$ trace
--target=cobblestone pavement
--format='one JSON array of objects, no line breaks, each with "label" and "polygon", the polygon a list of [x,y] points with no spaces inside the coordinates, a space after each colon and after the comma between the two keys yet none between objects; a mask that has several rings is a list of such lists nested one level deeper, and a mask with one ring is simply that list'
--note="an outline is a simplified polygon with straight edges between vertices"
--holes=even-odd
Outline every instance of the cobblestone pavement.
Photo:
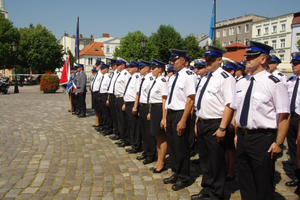
[{"label": "cobblestone pavement", "polygon": [[[53,94],[44,94],[38,90],[38,86],[25,86],[19,88],[20,94],[14,94],[11,86],[8,95],[0,95],[0,199],[79,199],[160,199],[190,199],[190,195],[198,193],[201,188],[201,175],[199,164],[195,164],[196,157],[192,158],[191,172],[196,182],[189,187],[176,192],[171,190],[171,185],[164,185],[162,180],[172,174],[170,169],[160,174],[152,174],[149,169],[154,163],[146,165],[136,159],[137,154],[127,154],[124,148],[119,148],[107,137],[101,135],[92,128],[95,119],[90,108],[90,93],[87,94],[88,117],[80,119],[68,112],[69,106],[68,96],[61,91]],[[299,199],[294,193],[295,188],[284,187],[284,183],[291,179],[286,175],[290,170],[286,149],[283,156],[276,163],[276,199]],[[240,199],[236,176],[236,180],[227,183],[225,192],[227,199]]]}]

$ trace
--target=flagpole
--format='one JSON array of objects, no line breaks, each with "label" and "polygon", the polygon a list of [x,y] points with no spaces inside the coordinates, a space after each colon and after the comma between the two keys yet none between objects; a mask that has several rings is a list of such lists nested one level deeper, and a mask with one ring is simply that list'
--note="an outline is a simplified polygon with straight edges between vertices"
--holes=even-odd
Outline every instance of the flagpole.
[{"label": "flagpole", "polygon": [[79,15],[77,18],[77,26],[76,31],[75,46],[75,57],[78,64],[79,60]]},{"label": "flagpole", "polygon": [[216,0],[214,0],[214,33],[213,44],[215,47],[216,43],[215,39],[216,37]]}]

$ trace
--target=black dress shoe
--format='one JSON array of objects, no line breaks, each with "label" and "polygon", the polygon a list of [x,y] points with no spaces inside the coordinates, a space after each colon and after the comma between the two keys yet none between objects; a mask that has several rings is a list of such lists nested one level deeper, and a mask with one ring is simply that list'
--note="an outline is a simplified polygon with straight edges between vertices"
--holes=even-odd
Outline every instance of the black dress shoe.
[{"label": "black dress shoe", "polygon": [[148,169],[150,170],[151,171],[152,171],[156,168],[152,167]]},{"label": "black dress shoe", "polygon": [[92,127],[99,127],[99,125],[95,126],[97,125],[92,125]]},{"label": "black dress shoe", "polygon": [[126,152],[130,153],[128,154],[134,154],[140,152],[136,149],[132,149]]},{"label": "black dress shoe", "polygon": [[172,190],[177,191],[184,188],[189,186],[189,183],[187,182],[176,181],[172,187]]},{"label": "black dress shoe", "polygon": [[111,138],[109,139],[115,140],[119,140],[121,138],[117,135],[115,135],[108,138]]},{"label": "black dress shoe", "polygon": [[167,170],[165,166],[163,166],[160,170],[156,170],[155,168],[151,171],[154,173],[161,173],[166,170]]},{"label": "black dress shoe", "polygon": [[291,187],[298,186],[300,182],[299,183],[299,179],[295,179],[291,181],[285,183],[285,186]]},{"label": "black dress shoe", "polygon": [[131,147],[127,149],[126,148],[126,152],[132,151],[134,149]]},{"label": "black dress shoe", "polygon": [[143,160],[147,158],[145,155],[140,155],[139,157],[138,155],[136,159],[139,160]]},{"label": "black dress shoe", "polygon": [[144,165],[149,164],[155,161],[154,159],[146,158],[143,162],[143,164],[146,164]]},{"label": "black dress shoe", "polygon": [[171,176],[171,177],[163,179],[164,184],[173,184],[177,181],[177,177],[174,175]]},{"label": "black dress shoe", "polygon": [[197,194],[191,196],[191,200],[209,200],[210,199],[210,195],[208,194],[199,194],[201,193]]},{"label": "black dress shoe", "polygon": [[119,147],[123,147],[130,146],[130,143],[128,142],[122,142],[122,143],[117,146]]},{"label": "black dress shoe", "polygon": [[68,110],[68,112],[71,112],[71,110]]},{"label": "black dress shoe", "polygon": [[117,142],[114,143],[118,145],[124,142],[121,140]]}]

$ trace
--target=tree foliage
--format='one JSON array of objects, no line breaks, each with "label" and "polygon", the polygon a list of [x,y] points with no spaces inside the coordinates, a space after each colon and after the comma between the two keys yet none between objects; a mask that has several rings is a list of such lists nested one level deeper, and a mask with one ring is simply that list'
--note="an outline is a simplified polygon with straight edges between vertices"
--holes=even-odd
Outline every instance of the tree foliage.
[{"label": "tree foliage", "polygon": [[297,42],[297,47],[300,52],[300,38]]},{"label": "tree foliage", "polygon": [[[136,61],[139,59],[143,59],[149,61],[150,61],[152,57],[156,58],[158,55],[158,50],[157,48],[152,41],[147,38],[144,34],[139,31],[134,31],[136,32],[130,32],[125,36],[123,40],[120,41],[120,45],[117,49],[116,47],[114,54],[114,58],[119,57],[120,57],[128,61],[129,63],[131,59],[132,59]],[[143,57],[143,55],[141,45],[141,41],[143,38],[147,40],[147,43],[145,49],[144,58]]]},{"label": "tree foliage", "polygon": [[62,58],[62,46],[51,32],[41,25],[39,23],[35,28],[31,23],[28,28],[20,28],[20,34],[21,38],[18,52],[19,56],[18,58],[21,65],[23,69],[32,70],[38,70],[39,73],[47,71],[51,71],[53,72],[56,68],[60,68],[63,63]]},{"label": "tree foliage", "polygon": [[200,47],[195,36],[191,34],[192,35],[187,36],[184,40],[184,45],[183,49],[188,51],[188,52],[187,56],[191,58],[191,60],[197,59],[202,57],[204,56],[204,52],[203,48]]},{"label": "tree foliage", "polygon": [[1,59],[0,65],[0,69],[11,68],[13,67],[14,63],[14,55],[12,51],[12,44],[14,41],[17,45],[18,44],[20,37],[19,33],[17,28],[13,27],[13,23],[11,22],[7,19],[0,15],[0,61]]}]

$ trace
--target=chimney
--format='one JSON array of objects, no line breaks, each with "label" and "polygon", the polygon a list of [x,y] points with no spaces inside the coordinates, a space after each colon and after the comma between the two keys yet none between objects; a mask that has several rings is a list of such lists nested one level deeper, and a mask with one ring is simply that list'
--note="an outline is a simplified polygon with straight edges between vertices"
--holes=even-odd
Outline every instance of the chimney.
[{"label": "chimney", "polygon": [[69,36],[68,33],[64,33],[64,36]]},{"label": "chimney", "polygon": [[108,33],[103,33],[103,37],[105,37],[109,38],[110,37]]},{"label": "chimney", "polygon": [[93,39],[93,35],[91,35],[90,38]]},{"label": "chimney", "polygon": [[80,38],[83,38],[82,34],[80,34]]},{"label": "chimney", "polygon": [[75,35],[73,35],[73,38],[75,38]]}]

